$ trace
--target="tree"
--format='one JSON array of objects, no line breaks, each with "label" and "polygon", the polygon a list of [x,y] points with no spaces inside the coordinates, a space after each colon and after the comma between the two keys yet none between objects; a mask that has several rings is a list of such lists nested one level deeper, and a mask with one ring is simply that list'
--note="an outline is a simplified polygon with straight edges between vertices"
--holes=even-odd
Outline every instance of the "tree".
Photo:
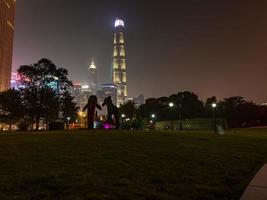
[{"label": "tree", "polygon": [[134,102],[130,101],[128,101],[128,102],[120,106],[119,111],[120,109],[120,113],[124,114],[126,117],[133,118],[135,116],[136,112],[136,106]]},{"label": "tree", "polygon": [[43,90],[44,95],[43,108],[44,114],[43,116],[45,120],[47,126],[47,130],[49,130],[49,125],[51,121],[53,121],[57,120],[59,116],[60,106],[60,98],[55,91],[51,88],[47,88]]},{"label": "tree", "polygon": [[36,130],[39,130],[39,123],[41,118],[46,120],[48,124],[50,120],[59,116],[59,105],[60,99],[65,92],[72,86],[72,82],[67,77],[68,73],[66,69],[59,68],[51,61],[47,59],[42,59],[36,63],[32,65],[28,65],[22,66],[18,69],[18,73],[20,77],[20,81],[23,86],[22,92],[24,96],[25,106],[28,112],[28,117],[36,122]]},{"label": "tree", "polygon": [[70,93],[70,92],[66,90],[66,91],[62,93],[60,100],[61,110],[62,114],[61,115],[61,119],[64,123],[69,117],[71,121],[72,121],[77,118],[77,114],[79,107],[76,106],[76,103],[73,102],[74,98]]},{"label": "tree", "polygon": [[260,116],[258,111],[259,109],[257,105],[251,102],[247,102],[244,98],[244,97],[237,96],[233,96],[233,97],[226,98],[219,102],[217,108],[218,117],[219,116],[227,119],[228,125],[231,127],[235,127],[250,126],[250,124],[255,124],[255,123],[259,118],[260,120]]},{"label": "tree", "polygon": [[11,127],[12,123],[17,122],[23,117],[24,110],[23,109],[22,104],[22,100],[20,92],[14,89],[10,89],[6,91],[0,93],[0,117],[1,121],[10,123],[9,124],[9,130],[11,130]]},{"label": "tree", "polygon": [[197,95],[192,92],[186,91],[182,92],[179,92],[177,95],[177,101],[176,103],[178,107],[180,110],[182,117],[183,118],[193,118],[202,117],[203,115],[203,102],[199,100]]}]

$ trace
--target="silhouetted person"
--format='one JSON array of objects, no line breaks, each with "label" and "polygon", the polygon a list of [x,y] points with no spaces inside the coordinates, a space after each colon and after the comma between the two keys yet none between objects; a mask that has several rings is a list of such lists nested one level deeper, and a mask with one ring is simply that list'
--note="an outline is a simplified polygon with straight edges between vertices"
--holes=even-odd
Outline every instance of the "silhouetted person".
[{"label": "silhouetted person", "polygon": [[[120,120],[119,111],[117,107],[112,103],[112,100],[110,96],[104,99],[104,104],[103,102],[102,106],[107,106],[107,110],[108,114],[107,121],[110,125],[111,124],[115,125],[115,128],[118,129],[119,129],[120,125]],[[112,116],[114,116],[115,122],[115,124],[112,118]]]},{"label": "silhouetted person", "polygon": [[87,108],[87,117],[88,125],[88,129],[93,129],[94,127],[95,110],[95,108],[99,108],[97,109],[101,110],[101,106],[97,103],[97,97],[93,95],[89,97],[88,102],[83,109],[83,113]]}]

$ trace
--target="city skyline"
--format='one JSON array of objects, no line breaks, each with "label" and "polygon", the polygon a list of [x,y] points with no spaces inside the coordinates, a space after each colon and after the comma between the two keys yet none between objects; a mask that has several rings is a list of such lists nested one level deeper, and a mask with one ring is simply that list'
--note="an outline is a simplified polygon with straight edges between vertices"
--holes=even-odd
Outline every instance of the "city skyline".
[{"label": "city skyline", "polygon": [[[67,68],[73,81],[79,80],[86,81],[86,71],[93,57],[99,69],[99,83],[106,83],[109,77],[108,71],[112,63],[112,44],[113,22],[116,17],[121,17],[126,22],[128,69],[129,96],[134,97],[144,93],[146,98],[163,96],[187,90],[193,91],[203,99],[214,95],[220,98],[239,95],[259,103],[267,102],[267,94],[263,92],[267,83],[265,78],[266,70],[266,55],[267,47],[265,37],[267,31],[263,22],[267,19],[263,8],[267,3],[261,0],[256,3],[242,1],[226,2],[214,2],[206,0],[200,3],[195,1],[181,1],[177,3],[170,1],[161,5],[159,0],[154,2],[142,1],[117,1],[113,2],[105,1],[79,1],[79,3],[65,3],[62,7],[62,1],[53,2],[40,0],[36,2],[31,0],[17,1],[17,14],[15,34],[14,64],[13,69],[19,65],[34,63],[42,57],[46,57],[52,60],[59,66]],[[43,11],[49,12],[47,16]]]}]

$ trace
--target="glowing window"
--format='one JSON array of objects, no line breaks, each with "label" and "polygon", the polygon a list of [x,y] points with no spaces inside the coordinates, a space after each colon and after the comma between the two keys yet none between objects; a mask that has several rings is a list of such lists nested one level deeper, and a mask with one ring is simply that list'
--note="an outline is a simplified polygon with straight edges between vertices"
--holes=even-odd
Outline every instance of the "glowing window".
[{"label": "glowing window", "polygon": [[113,61],[113,67],[114,69],[118,69],[119,67],[118,68],[118,63],[116,59]]},{"label": "glowing window", "polygon": [[118,95],[122,95],[120,94],[122,93],[120,89],[118,89],[117,92]]},{"label": "glowing window", "polygon": [[8,20],[7,19],[7,24],[10,28],[14,29],[14,25]]},{"label": "glowing window", "polygon": [[125,51],[124,46],[121,46],[120,49],[120,56],[125,56]]},{"label": "glowing window", "polygon": [[116,33],[114,36],[114,44],[118,43],[116,41]]},{"label": "glowing window", "polygon": [[124,38],[123,33],[120,33],[119,36],[119,42],[123,44],[124,44]]},{"label": "glowing window", "polygon": [[127,81],[126,72],[123,72],[122,77],[122,82],[126,83]]},{"label": "glowing window", "polygon": [[125,59],[122,59],[121,62],[121,69],[124,69],[125,71],[126,67],[126,63]]},{"label": "glowing window", "polygon": [[10,2],[5,1],[6,6],[9,8],[11,7],[9,3]]},{"label": "glowing window", "polygon": [[124,96],[128,96],[127,87],[126,85],[124,88]]},{"label": "glowing window", "polygon": [[115,46],[114,48],[114,56],[115,58],[118,54],[117,48]]},{"label": "glowing window", "polygon": [[120,74],[120,72],[116,71],[114,72],[113,73],[113,79],[115,83],[121,83]]}]

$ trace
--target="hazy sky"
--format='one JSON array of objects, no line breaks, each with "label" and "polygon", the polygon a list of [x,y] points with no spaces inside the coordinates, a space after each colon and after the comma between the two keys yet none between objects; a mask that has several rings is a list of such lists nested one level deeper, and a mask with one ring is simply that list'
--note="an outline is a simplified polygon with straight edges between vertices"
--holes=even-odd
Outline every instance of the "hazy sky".
[{"label": "hazy sky", "polygon": [[153,96],[157,97],[174,93],[183,90],[189,90],[198,94],[202,100],[213,95],[220,98],[239,95],[259,103],[267,101],[267,0],[127,0],[18,0],[17,4],[13,68],[23,64],[31,64],[43,57],[49,58],[59,66],[68,68],[71,80],[84,82],[87,78],[87,69],[93,57],[98,68],[99,83],[107,82],[112,59],[113,23],[116,17],[124,18],[126,25],[126,47],[129,96],[136,96],[143,93],[146,98]]}]

